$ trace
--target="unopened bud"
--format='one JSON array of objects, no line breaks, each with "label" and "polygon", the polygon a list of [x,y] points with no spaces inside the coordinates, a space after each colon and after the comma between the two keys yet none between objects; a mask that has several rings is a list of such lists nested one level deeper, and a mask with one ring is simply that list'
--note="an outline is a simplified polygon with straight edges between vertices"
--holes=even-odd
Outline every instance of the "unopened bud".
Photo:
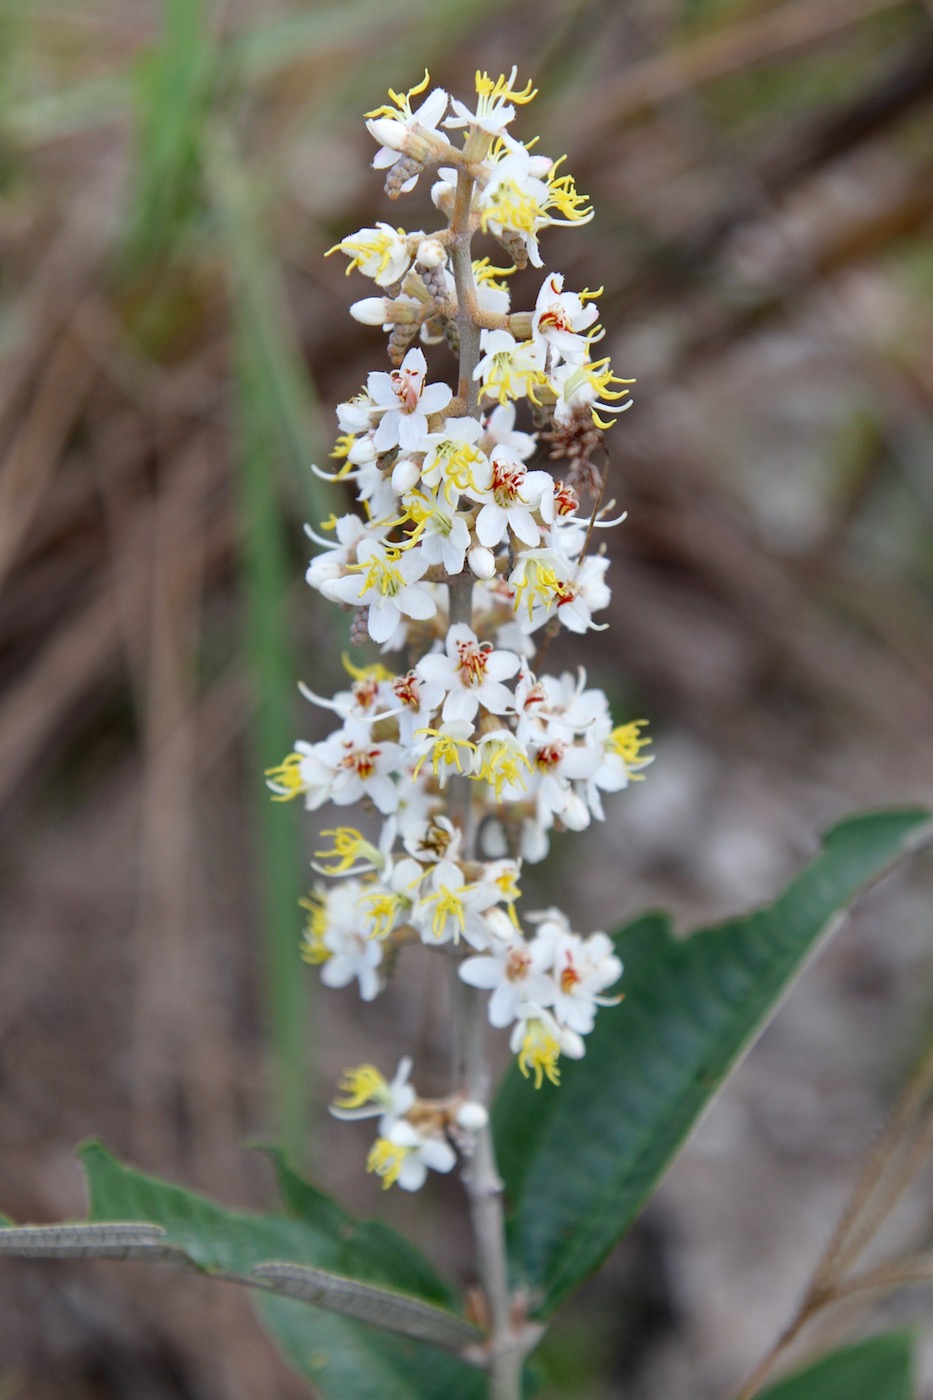
[{"label": "unopened bud", "polygon": [[381,326],[387,323],[389,319],[388,311],[389,303],[388,299],[379,297],[368,297],[355,302],[350,306],[350,313],[353,318],[364,325]]},{"label": "unopened bud", "polygon": [[436,208],[445,213],[445,208],[453,198],[455,193],[454,185],[444,180],[436,180],[432,186],[430,191],[432,202]]},{"label": "unopened bud", "polygon": [[486,1109],[481,1103],[474,1101],[466,1101],[460,1105],[455,1116],[455,1120],[458,1126],[469,1132],[479,1132],[488,1125],[488,1113]]},{"label": "unopened bud", "polygon": [[417,484],[420,478],[421,472],[420,465],[410,458],[402,458],[394,466],[391,478],[391,484],[397,495],[401,496]]},{"label": "unopened bud", "polygon": [[496,571],[495,556],[490,548],[477,544],[470,549],[468,555],[469,566],[474,574],[481,579],[491,579]]},{"label": "unopened bud", "polygon": [[544,180],[551,170],[554,163],[552,159],[546,156],[542,155],[540,156],[531,156],[528,165],[528,172],[531,177]]},{"label": "unopened bud", "polygon": [[560,1049],[562,1054],[571,1059],[580,1059],[584,1057],[585,1051],[585,1045],[580,1035],[568,1028],[563,1028],[560,1033]]},{"label": "unopened bud", "polygon": [[372,435],[368,433],[354,441],[347,454],[347,458],[354,466],[367,465],[373,462],[378,455],[373,445]]},{"label": "unopened bud", "polygon": [[408,132],[406,127],[402,122],[386,118],[377,118],[366,122],[367,129],[379,145],[394,150],[401,151],[404,147]]},{"label": "unopened bud", "polygon": [[581,831],[587,828],[590,824],[590,812],[584,800],[576,794],[569,794],[560,814],[563,826],[568,830]]},{"label": "unopened bud", "polygon": [[446,262],[446,250],[443,244],[437,239],[429,238],[422,241],[417,248],[416,263],[427,269],[434,269]]}]

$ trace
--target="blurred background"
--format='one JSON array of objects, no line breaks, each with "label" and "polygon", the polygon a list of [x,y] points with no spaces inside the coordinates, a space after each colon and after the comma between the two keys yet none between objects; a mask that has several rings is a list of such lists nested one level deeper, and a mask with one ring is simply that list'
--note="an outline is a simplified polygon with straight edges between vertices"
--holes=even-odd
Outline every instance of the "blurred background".
[{"label": "blurred background", "polygon": [[[93,1134],[139,1166],[256,1210],[272,1202],[268,1165],[243,1142],[278,1139],[353,1207],[406,1228],[465,1284],[471,1272],[456,1183],[435,1183],[416,1201],[383,1195],[361,1169],[368,1138],[322,1114],[341,1066],[415,1049],[420,1089],[444,1088],[444,1003],[413,966],[363,1018],[354,992],[325,992],[298,959],[299,910],[317,823],[266,799],[261,769],[330,726],[297,697],[296,679],[336,687],[349,621],[306,589],[303,525],[348,505],[307,470],[332,448],[335,405],[385,362],[382,338],[345,314],[370,285],[321,254],[344,234],[378,220],[432,228],[426,181],[400,205],[386,200],[360,115],[423,74],[467,98],[476,67],[533,77],[542,94],[513,127],[567,163],[598,215],[583,231],[544,234],[544,261],[573,287],[597,287],[616,372],[637,377],[636,405],[612,432],[609,492],[630,516],[614,537],[612,629],[581,646],[554,645],[548,665],[586,663],[622,720],[650,716],[658,761],[595,833],[559,839],[528,900],[560,899],[581,929],[612,928],[648,904],[672,908],[684,931],[771,897],[833,819],[860,806],[933,799],[933,7],[921,0],[393,0],[164,0],[0,0],[0,1210],[19,1220],[47,1221],[84,1213],[73,1144]],[[695,1137],[645,1217],[545,1348],[546,1394],[592,1400],[726,1396],[781,1329],[889,1100],[933,1025],[932,862],[920,859],[871,897],[792,997]],[[2,1263],[0,1270],[0,1397],[216,1399],[303,1395],[232,1288],[119,1265]],[[902,1219],[903,1240],[927,1239],[931,1200],[922,1193]],[[918,1314],[917,1298],[875,1310],[871,1325]],[[533,305],[539,275],[513,279],[513,306]]]}]

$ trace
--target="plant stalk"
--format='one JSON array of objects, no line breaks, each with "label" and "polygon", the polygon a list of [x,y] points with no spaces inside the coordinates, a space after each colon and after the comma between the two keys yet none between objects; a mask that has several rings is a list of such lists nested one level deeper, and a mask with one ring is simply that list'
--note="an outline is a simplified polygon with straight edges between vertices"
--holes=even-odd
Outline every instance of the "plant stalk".
[{"label": "plant stalk", "polygon": [[[476,1134],[474,1151],[463,1176],[468,1199],[478,1276],[489,1312],[489,1400],[520,1400],[524,1356],[527,1349],[512,1326],[502,1195],[503,1184],[497,1168],[491,1128],[487,1126]],[[460,168],[449,245],[458,301],[459,361],[458,394],[468,416],[479,415],[479,387],[473,375],[479,358],[481,328],[472,314],[476,304],[470,247],[472,232],[470,214],[474,180],[467,170]],[[486,1051],[486,1015],[479,993],[458,978],[456,962],[453,968],[453,993],[461,1039],[458,1069],[464,1076],[466,1092],[470,1100],[489,1106],[492,1086]],[[463,830],[463,859],[475,858],[471,780],[464,777],[450,781],[449,812]],[[473,578],[468,567],[449,582],[449,624],[472,623]],[[471,159],[481,159],[488,141],[483,132],[473,132],[466,148]]]}]

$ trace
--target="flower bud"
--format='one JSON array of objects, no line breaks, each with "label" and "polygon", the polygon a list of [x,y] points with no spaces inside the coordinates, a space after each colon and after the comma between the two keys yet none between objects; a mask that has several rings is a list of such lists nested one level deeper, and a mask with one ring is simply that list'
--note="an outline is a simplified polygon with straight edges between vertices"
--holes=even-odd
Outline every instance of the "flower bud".
[{"label": "flower bud", "polygon": [[474,1101],[466,1101],[460,1105],[455,1116],[455,1120],[458,1126],[469,1132],[478,1132],[485,1128],[488,1122],[488,1113],[486,1109],[481,1103]]},{"label": "flower bud", "polygon": [[446,262],[446,250],[444,246],[438,239],[429,238],[422,241],[418,247],[415,261],[426,269],[435,269]]},{"label": "flower bud", "polygon": [[487,929],[494,937],[508,943],[514,935],[514,928],[505,910],[500,907],[495,907],[486,912],[484,917]]},{"label": "flower bud", "polygon": [[377,118],[366,122],[367,129],[380,146],[384,146],[390,149],[400,151],[404,149],[408,132],[404,123],[390,118]]},{"label": "flower bud", "polygon": [[550,172],[554,164],[553,160],[546,156],[542,155],[531,157],[528,163],[528,174],[534,178],[541,179],[545,179]]},{"label": "flower bud", "polygon": [[436,208],[443,210],[443,207],[448,200],[452,198],[455,192],[455,185],[443,180],[438,180],[432,185],[430,193],[432,202]]},{"label": "flower bud", "polygon": [[585,1051],[585,1045],[580,1035],[568,1028],[563,1028],[560,1032],[560,1049],[562,1054],[572,1059],[580,1059],[584,1057]]},{"label": "flower bud", "polygon": [[561,821],[566,829],[576,831],[582,831],[590,825],[590,812],[584,800],[575,793],[568,795],[560,813]]},{"label": "flower bud", "polygon": [[395,492],[400,496],[416,485],[420,478],[421,472],[420,465],[410,458],[403,458],[396,462],[392,472],[391,483]]},{"label": "flower bud", "polygon": [[353,318],[364,325],[381,326],[387,323],[389,319],[388,312],[389,303],[386,298],[376,297],[368,297],[355,302],[350,306],[350,313]]},{"label": "flower bud", "polygon": [[355,466],[367,465],[375,461],[378,454],[373,445],[372,435],[367,433],[352,444],[346,458]]},{"label": "flower bud", "polygon": [[496,569],[495,557],[491,549],[485,546],[477,544],[470,549],[467,557],[469,565],[473,573],[480,579],[490,579],[495,575]]}]

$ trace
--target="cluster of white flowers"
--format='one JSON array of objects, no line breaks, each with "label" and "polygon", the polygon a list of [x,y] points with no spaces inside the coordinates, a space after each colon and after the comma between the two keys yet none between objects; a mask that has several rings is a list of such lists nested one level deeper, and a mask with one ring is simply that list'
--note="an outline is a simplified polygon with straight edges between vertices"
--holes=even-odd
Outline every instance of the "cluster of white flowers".
[{"label": "cluster of white flowers", "polygon": [[[325,597],[356,609],[353,641],[370,640],[400,663],[357,665],[343,658],[352,684],[329,699],[303,688],[307,699],[334,712],[340,726],[320,743],[301,743],[267,776],[276,799],[303,798],[307,809],[365,803],[382,821],[371,840],[353,826],[332,826],[313,866],[322,878],[308,895],[304,954],[333,988],[356,981],[366,1002],[379,994],[405,943],[448,950],[464,983],[488,990],[490,1023],[512,1029],[511,1044],[525,1075],[559,1081],[558,1056],[580,1057],[597,1009],[623,970],[605,933],[579,936],[558,910],[518,917],[522,862],[543,859],[552,829],[579,831],[603,816],[601,793],[620,791],[648,764],[641,720],[614,727],[605,693],[587,686],[585,674],[542,675],[537,662],[559,627],[581,634],[601,626],[592,617],[609,603],[608,558],[594,544],[596,530],[614,524],[591,456],[611,418],[628,406],[626,384],[591,349],[601,337],[594,293],[566,291],[561,273],[546,273],[532,311],[512,313],[506,277],[529,263],[541,268],[537,234],[554,223],[585,223],[593,213],[559,165],[512,138],[507,126],[534,91],[515,87],[515,70],[506,78],[477,73],[475,111],[436,88],[413,110],[429,79],[376,112],[367,121],[392,198],[413,188],[427,166],[439,167],[431,198],[448,222],[440,231],[408,233],[383,222],[345,237],[335,248],[384,292],[350,308],[358,320],[386,330],[392,371],[372,371],[358,394],[338,407],[337,469],[321,477],[354,482],[362,512],[331,519],[310,536],[320,547],[306,580]],[[454,1160],[450,1144],[486,1121],[481,1105],[428,1105],[414,1096],[406,1062],[390,1086],[371,1065],[347,1072],[339,1116],[381,1116],[369,1168],[411,1190],[422,1184],[427,1167],[448,1171]],[[455,394],[446,383],[431,380],[422,344],[458,347],[466,312],[480,340]],[[475,260],[466,286],[453,256],[476,233],[494,236],[513,262],[505,269]],[[563,479],[527,464],[545,445],[568,465]],[[472,597],[467,621],[451,618],[453,589]],[[451,805],[452,783],[470,789],[465,804]],[[465,128],[464,147],[453,146],[444,129]],[[516,404],[527,400],[528,430],[517,426]]]},{"label": "cluster of white flowers", "polygon": [[465,1150],[469,1150],[469,1136],[485,1127],[488,1117],[485,1107],[460,1095],[432,1101],[419,1099],[409,1080],[412,1063],[406,1056],[399,1064],[395,1077],[389,1083],[373,1065],[365,1064],[345,1071],[340,1084],[341,1095],[330,1108],[334,1116],[348,1121],[378,1117],[377,1139],[369,1154],[367,1168],[382,1177],[384,1188],[396,1183],[405,1190],[418,1190],[425,1180],[429,1169],[445,1173],[451,1170],[456,1160],[453,1142]]}]

